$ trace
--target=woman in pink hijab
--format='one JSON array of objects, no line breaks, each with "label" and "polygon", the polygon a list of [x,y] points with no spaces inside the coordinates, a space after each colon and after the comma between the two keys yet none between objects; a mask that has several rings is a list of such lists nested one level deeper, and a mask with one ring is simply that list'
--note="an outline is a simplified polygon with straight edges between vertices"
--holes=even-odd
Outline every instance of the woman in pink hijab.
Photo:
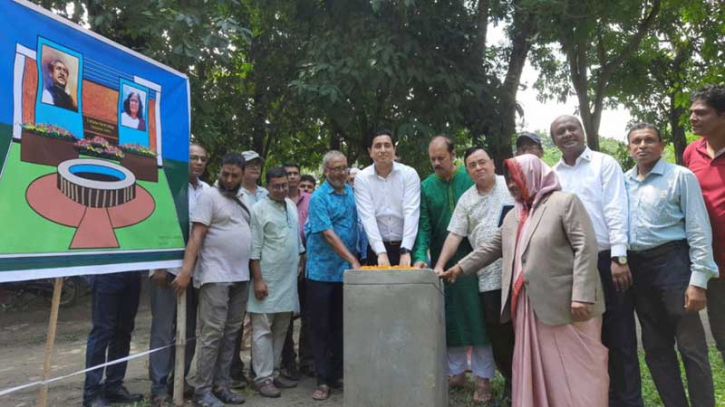
[{"label": "woman in pink hijab", "polygon": [[512,394],[512,405],[518,407],[608,407],[608,352],[601,342],[601,316],[604,311],[604,300],[600,278],[597,270],[598,248],[594,230],[584,206],[576,196],[562,191],[555,173],[536,156],[527,154],[506,160],[504,170],[508,188],[516,200],[515,209],[507,214],[502,226],[489,242],[479,247],[440,276],[454,282],[458,275],[473,273],[503,257],[501,323],[513,319],[515,335]]}]

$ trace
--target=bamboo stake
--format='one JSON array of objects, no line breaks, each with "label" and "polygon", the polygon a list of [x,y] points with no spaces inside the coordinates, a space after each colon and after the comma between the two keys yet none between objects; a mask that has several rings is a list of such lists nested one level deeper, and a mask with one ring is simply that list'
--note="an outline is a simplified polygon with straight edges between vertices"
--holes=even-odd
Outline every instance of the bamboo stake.
[{"label": "bamboo stake", "polygon": [[[44,355],[44,366],[42,378],[44,381],[49,379],[56,336],[58,314],[59,310],[60,299],[62,291],[62,287],[63,277],[59,277],[55,279],[52,300],[50,317],[47,337]],[[40,388],[37,407],[47,407],[48,385],[44,385]]]},{"label": "bamboo stake", "polygon": [[179,296],[177,296],[176,334],[175,364],[174,383],[174,405],[180,407],[184,405],[185,364],[186,330],[186,319],[187,311],[186,290]]}]

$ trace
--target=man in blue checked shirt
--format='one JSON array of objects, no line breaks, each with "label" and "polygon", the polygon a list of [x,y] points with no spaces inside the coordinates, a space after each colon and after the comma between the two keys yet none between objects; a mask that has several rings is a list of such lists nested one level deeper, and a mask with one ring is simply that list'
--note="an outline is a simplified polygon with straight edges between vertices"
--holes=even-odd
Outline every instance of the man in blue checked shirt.
[{"label": "man in blue checked shirt", "polygon": [[343,272],[347,269],[360,269],[360,264],[356,252],[358,233],[358,216],[352,188],[346,183],[348,166],[345,154],[332,150],[323,157],[324,172],[326,180],[314,193],[309,203],[309,217],[304,229],[307,241],[306,285],[307,306],[311,316],[310,323],[318,387],[311,396],[316,400],[328,399],[331,388],[342,387],[343,327]]},{"label": "man in blue checked shirt", "polygon": [[634,285],[635,305],[642,328],[642,340],[646,354],[645,358],[655,384],[665,406],[688,406],[675,349],[675,342],[685,365],[691,406],[715,407],[713,380],[704,330],[699,314],[706,304],[706,291],[708,280],[719,275],[713,256],[711,227],[698,180],[689,169],[665,162],[661,157],[665,146],[659,131],[654,125],[642,123],[632,127],[628,134],[629,152],[638,164],[624,175],[629,197],[629,254]]}]

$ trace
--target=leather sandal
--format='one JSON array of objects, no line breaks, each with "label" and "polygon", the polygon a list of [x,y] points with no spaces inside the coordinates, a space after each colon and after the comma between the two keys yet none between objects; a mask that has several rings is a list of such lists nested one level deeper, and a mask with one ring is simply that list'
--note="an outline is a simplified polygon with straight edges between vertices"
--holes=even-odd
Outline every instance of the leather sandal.
[{"label": "leather sandal", "polygon": [[314,400],[321,401],[328,399],[330,394],[330,387],[326,384],[320,384],[317,389],[313,392],[312,397]]},{"label": "leather sandal", "polygon": [[490,402],[492,399],[492,395],[490,385],[490,380],[485,378],[476,378],[476,386],[473,397],[473,402],[476,404],[484,404]]}]

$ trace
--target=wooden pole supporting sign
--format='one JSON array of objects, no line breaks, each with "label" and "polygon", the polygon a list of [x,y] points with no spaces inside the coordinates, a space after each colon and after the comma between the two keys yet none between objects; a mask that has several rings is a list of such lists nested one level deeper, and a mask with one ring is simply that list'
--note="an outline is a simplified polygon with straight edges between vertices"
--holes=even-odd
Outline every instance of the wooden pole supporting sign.
[{"label": "wooden pole supporting sign", "polygon": [[[56,336],[58,314],[63,283],[63,277],[59,277],[55,279],[51,307],[51,311],[44,355],[44,365],[42,379],[44,381],[49,379]],[[43,385],[40,389],[38,398],[37,407],[47,407],[48,385]]]}]

